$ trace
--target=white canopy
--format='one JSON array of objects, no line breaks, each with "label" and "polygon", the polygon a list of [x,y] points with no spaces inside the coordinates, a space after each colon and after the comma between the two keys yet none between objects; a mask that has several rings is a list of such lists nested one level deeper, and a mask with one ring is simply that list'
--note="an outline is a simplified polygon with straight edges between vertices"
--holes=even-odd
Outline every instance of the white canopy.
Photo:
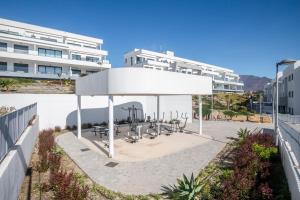
[{"label": "white canopy", "polygon": [[208,77],[196,75],[185,74],[174,72],[164,71],[142,68],[113,68],[76,79],[76,94],[79,95],[119,95],[137,95],[135,96],[147,95],[212,95],[212,81],[211,77]]},{"label": "white canopy", "polygon": [[81,96],[109,96],[109,156],[113,157],[114,152],[113,141],[114,134],[113,133],[114,120],[113,113],[113,96],[141,96],[145,95],[152,96],[157,96],[157,119],[159,119],[159,95],[199,95],[199,112],[200,134],[202,134],[202,104],[201,95],[212,95],[212,78],[203,76],[164,71],[142,68],[113,68],[76,79],[76,95],[78,95],[77,127],[78,131],[78,138],[82,137],[81,136]]}]

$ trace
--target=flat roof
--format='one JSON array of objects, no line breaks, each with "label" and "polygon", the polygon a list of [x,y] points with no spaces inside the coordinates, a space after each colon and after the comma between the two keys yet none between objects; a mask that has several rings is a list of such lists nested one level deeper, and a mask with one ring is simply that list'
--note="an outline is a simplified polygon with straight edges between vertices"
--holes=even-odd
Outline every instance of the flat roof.
[{"label": "flat roof", "polygon": [[146,96],[169,95],[212,95],[212,78],[203,76],[194,75],[165,71],[142,68],[131,68],[113,68],[109,69],[82,77],[76,79],[76,94],[84,96],[104,96],[108,95],[123,96]]},{"label": "flat roof", "polygon": [[0,24],[3,25],[12,27],[17,28],[22,28],[22,29],[34,31],[48,33],[48,34],[52,34],[60,36],[65,36],[71,38],[83,40],[90,42],[93,42],[101,44],[103,43],[103,40],[98,38],[88,36],[72,33],[59,30],[45,27],[39,26],[21,22],[0,18]]}]

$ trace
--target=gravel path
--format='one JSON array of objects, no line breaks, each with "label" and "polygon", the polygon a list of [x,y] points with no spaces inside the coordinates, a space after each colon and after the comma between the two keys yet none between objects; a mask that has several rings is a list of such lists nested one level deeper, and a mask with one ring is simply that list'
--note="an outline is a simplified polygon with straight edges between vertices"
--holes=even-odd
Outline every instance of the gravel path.
[{"label": "gravel path", "polygon": [[[175,184],[177,178],[182,176],[183,173],[189,176],[192,173],[196,174],[203,168],[221,151],[229,139],[226,137],[234,137],[238,129],[242,127],[247,127],[251,129],[258,127],[266,127],[262,124],[234,122],[215,122],[205,121],[203,129],[205,134],[215,138],[213,139],[204,136],[202,140],[209,140],[203,144],[162,157],[146,161],[132,162],[120,162],[113,168],[105,166],[108,162],[114,162],[114,160],[101,155],[91,150],[84,151],[84,149],[88,148],[85,144],[76,138],[74,134],[70,132],[57,137],[57,142],[82,170],[97,183],[110,189],[116,191],[129,194],[137,194],[160,193],[162,184],[163,185]],[[190,131],[197,131],[198,127],[197,120],[187,127]]]}]

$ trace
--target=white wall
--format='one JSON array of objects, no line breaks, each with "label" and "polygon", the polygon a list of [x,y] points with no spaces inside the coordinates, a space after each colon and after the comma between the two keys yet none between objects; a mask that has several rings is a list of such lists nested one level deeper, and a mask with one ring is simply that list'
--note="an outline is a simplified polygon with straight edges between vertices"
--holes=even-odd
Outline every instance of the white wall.
[{"label": "white wall", "polygon": [[[73,94],[0,94],[0,106],[13,106],[18,108],[37,102],[38,106],[38,112],[40,119],[40,128],[42,129],[56,126],[57,125],[63,128],[67,125],[76,125],[77,121],[77,96]],[[121,109],[121,107],[126,107],[134,105],[137,107],[142,108],[143,113],[138,112],[138,117],[145,114],[145,113],[153,118],[153,113],[157,111],[156,104],[156,97],[152,96],[138,96],[140,97],[132,96],[114,96],[115,110],[115,119],[121,120],[127,118],[128,112]],[[108,98],[105,96],[97,96],[93,97],[87,96],[82,96],[82,123],[97,123],[109,120],[108,119],[108,112],[107,108],[108,104]],[[161,119],[165,111],[165,120],[169,120],[172,111],[173,118],[176,117],[176,111],[178,111],[180,119],[181,113],[187,113],[190,123],[192,119],[192,97],[187,95],[182,96],[160,96],[160,113]]]},{"label": "white wall", "polygon": [[20,191],[24,178],[28,165],[30,161],[35,142],[39,132],[39,127],[38,120],[35,120],[32,126],[28,127],[21,136],[14,147],[12,148],[1,162],[0,165],[0,200],[16,200]]}]

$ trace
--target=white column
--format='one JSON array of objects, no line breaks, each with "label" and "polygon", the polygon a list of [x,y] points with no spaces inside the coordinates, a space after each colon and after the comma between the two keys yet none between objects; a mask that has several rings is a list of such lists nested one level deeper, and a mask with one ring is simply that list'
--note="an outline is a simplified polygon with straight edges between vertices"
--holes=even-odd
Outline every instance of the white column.
[{"label": "white column", "polygon": [[38,69],[37,71],[37,65],[38,64],[34,63],[34,67],[33,72],[35,74],[37,74]]},{"label": "white column", "polygon": [[213,120],[213,116],[214,106],[213,108],[214,101],[214,97],[212,92],[212,97],[211,95],[212,99],[211,105],[212,103],[211,108],[211,115],[212,119],[210,120]]},{"label": "white column", "polygon": [[[159,125],[160,115],[160,98],[161,97],[157,96],[157,122]],[[160,129],[159,131],[160,127],[158,124],[157,129],[157,133],[160,134]]]},{"label": "white column", "polygon": [[109,110],[109,157],[112,158],[113,158],[114,154],[114,119],[113,102],[113,96],[111,95],[110,94],[108,98]]},{"label": "white column", "polygon": [[73,76],[72,75],[72,69],[73,68],[69,67],[69,77]]},{"label": "white column", "polygon": [[81,97],[79,94],[77,97],[77,137],[78,139],[81,138]]},{"label": "white column", "polygon": [[199,104],[198,102],[199,106],[199,134],[202,135],[202,130],[203,126],[202,123],[202,99],[201,95],[198,96]]}]

